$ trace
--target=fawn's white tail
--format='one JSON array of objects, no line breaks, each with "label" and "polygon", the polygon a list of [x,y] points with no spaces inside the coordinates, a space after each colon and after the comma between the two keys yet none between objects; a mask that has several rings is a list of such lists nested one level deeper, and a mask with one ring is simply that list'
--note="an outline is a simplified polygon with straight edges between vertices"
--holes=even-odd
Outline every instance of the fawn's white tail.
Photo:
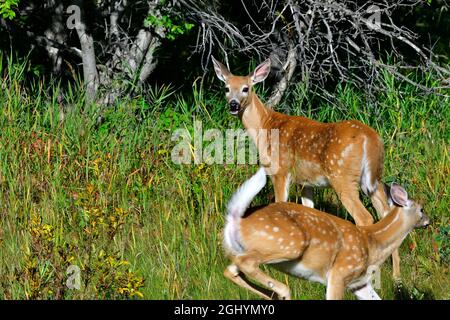
[{"label": "fawn's white tail", "polygon": [[224,245],[231,253],[236,254],[243,252],[243,248],[240,241],[239,222],[253,199],[265,185],[267,179],[265,170],[262,166],[252,177],[243,183],[233,195],[228,205],[227,210],[226,225],[224,231]]}]

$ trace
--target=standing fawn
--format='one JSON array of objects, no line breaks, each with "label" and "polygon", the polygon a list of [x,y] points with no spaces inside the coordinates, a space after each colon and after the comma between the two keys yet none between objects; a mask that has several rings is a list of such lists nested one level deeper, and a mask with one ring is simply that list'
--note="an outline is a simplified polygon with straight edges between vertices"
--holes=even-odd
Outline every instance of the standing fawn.
[{"label": "standing fawn", "polygon": [[[264,105],[252,89],[255,84],[264,81],[270,72],[270,59],[259,65],[249,76],[235,76],[222,64],[212,57],[215,71],[218,78],[226,84],[226,94],[231,114],[239,116],[244,126],[258,149],[262,165],[265,167],[273,182],[276,202],[284,202],[288,200],[289,185],[291,181],[303,185],[302,200],[303,205],[313,208],[313,187],[332,187],[357,225],[370,225],[374,220],[359,198],[359,186],[371,199],[374,207],[380,218],[388,214],[389,208],[381,179],[384,157],[383,142],[377,133],[371,128],[356,120],[331,123],[322,123],[303,117],[285,115],[274,111]],[[397,280],[400,276],[399,255],[396,250],[393,254],[393,275]],[[269,131],[278,130],[278,141],[272,144],[273,139],[266,139],[263,130]]]},{"label": "standing fawn", "polygon": [[[327,286],[326,299],[342,299],[346,288],[352,291],[358,299],[380,299],[371,285],[371,272],[381,265],[393,251],[399,247],[404,239],[414,227],[422,227],[429,224],[429,219],[423,212],[422,207],[408,198],[406,191],[400,185],[392,185],[389,192],[391,200],[389,212],[385,217],[375,224],[367,226],[358,226],[335,216],[308,207],[293,203],[273,203],[264,207],[251,210],[246,210],[253,198],[266,184],[266,171],[261,167],[257,173],[243,184],[233,196],[228,206],[227,222],[224,231],[224,247],[233,262],[225,270],[224,275],[237,284],[267,299],[271,299],[274,293],[281,299],[290,299],[290,290],[286,285],[268,276],[259,269],[260,264],[273,264],[277,269],[295,276],[322,283]],[[247,277],[252,279],[264,287],[248,282]]]}]

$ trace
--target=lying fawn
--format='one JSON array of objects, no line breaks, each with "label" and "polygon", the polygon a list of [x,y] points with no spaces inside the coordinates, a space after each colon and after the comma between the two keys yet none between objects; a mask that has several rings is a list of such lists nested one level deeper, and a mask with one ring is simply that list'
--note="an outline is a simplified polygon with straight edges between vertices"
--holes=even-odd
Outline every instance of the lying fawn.
[{"label": "lying fawn", "polygon": [[[332,123],[322,123],[303,117],[285,115],[274,111],[264,105],[252,89],[255,84],[264,81],[270,72],[270,59],[263,62],[249,76],[235,76],[222,64],[212,57],[215,71],[218,78],[226,84],[226,94],[231,114],[238,116],[258,149],[261,162],[265,167],[273,182],[276,202],[288,201],[289,183],[292,181],[303,185],[302,198],[302,205],[314,208],[312,187],[332,187],[357,225],[371,225],[374,219],[361,202],[359,196],[359,186],[371,199],[374,207],[380,217],[384,217],[389,210],[381,178],[384,158],[383,142],[377,133],[371,128],[355,120]],[[271,140],[258,133],[263,130],[277,130],[279,136],[277,145],[271,145]],[[399,256],[397,250],[393,254],[393,273],[395,278],[400,278]],[[274,161],[278,166],[271,166]]]},{"label": "lying fawn", "polygon": [[[399,247],[404,239],[414,227],[422,227],[430,224],[420,205],[408,199],[406,191],[399,185],[392,185],[389,192],[391,200],[389,213],[377,223],[369,226],[358,226],[335,216],[296,203],[273,203],[264,207],[251,210],[246,210],[253,198],[266,184],[266,171],[261,167],[257,173],[243,184],[233,196],[228,206],[227,222],[224,231],[224,247],[232,261],[223,274],[237,284],[267,299],[271,299],[275,292],[280,299],[290,299],[290,290],[286,285],[268,276],[259,269],[260,264],[272,264],[278,269],[288,274],[327,284],[326,299],[343,299],[345,287],[352,291],[358,299],[380,299],[370,284],[371,270],[381,265],[393,251]],[[241,273],[267,288],[267,290],[249,282]]]}]

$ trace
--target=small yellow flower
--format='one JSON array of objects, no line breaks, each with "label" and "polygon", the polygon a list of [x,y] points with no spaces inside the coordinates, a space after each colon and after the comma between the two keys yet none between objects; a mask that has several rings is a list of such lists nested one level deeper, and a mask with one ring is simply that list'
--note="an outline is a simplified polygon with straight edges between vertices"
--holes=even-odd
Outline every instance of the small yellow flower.
[{"label": "small yellow flower", "polygon": [[94,185],[90,184],[88,184],[86,188],[87,192],[91,195],[92,195],[95,189]]}]

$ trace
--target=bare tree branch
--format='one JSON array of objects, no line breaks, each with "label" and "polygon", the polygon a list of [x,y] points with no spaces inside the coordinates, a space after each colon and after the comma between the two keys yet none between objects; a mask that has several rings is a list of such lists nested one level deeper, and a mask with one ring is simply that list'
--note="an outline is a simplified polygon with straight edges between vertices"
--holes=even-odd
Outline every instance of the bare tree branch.
[{"label": "bare tree branch", "polygon": [[[195,0],[180,0],[190,17],[200,25],[196,50],[204,55],[203,61],[208,61],[214,45],[226,56],[244,52],[250,57],[261,60],[269,55],[276,62],[272,65],[280,66],[278,79],[268,103],[274,105],[279,103],[292,77],[308,80],[317,93],[323,91],[327,82],[351,82],[375,91],[383,90],[384,84],[380,76],[386,71],[402,81],[406,81],[427,92],[438,91],[440,87],[426,87],[403,75],[402,70],[408,68],[433,72],[443,79],[449,78],[450,70],[438,64],[432,52],[416,43],[416,35],[405,27],[397,26],[392,18],[393,12],[401,8],[415,8],[421,1],[396,0],[392,1],[382,0],[361,2],[356,0],[340,1],[318,0],[279,0],[241,1],[242,12],[248,16],[248,22],[238,25],[220,13],[220,3],[215,1]],[[390,65],[382,63],[379,48],[382,43],[389,50],[397,63]],[[405,58],[407,49],[413,51],[420,63],[408,63]],[[202,65],[205,69],[209,67],[206,63]]]}]

